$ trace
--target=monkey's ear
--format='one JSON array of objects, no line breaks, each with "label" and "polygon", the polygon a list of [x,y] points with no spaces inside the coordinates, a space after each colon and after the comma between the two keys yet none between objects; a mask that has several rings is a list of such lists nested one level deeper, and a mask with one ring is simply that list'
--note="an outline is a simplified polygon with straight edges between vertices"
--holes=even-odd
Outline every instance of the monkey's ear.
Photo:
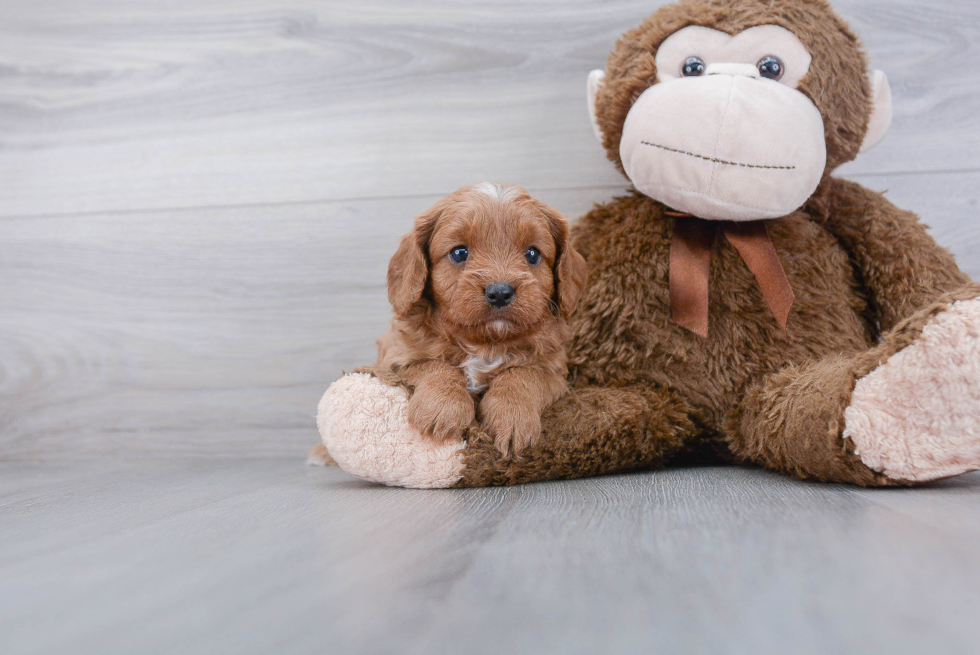
[{"label": "monkey's ear", "polygon": [[890,86],[886,74],[878,69],[872,72],[872,85],[873,107],[867,132],[859,152],[864,152],[871,149],[883,139],[891,125],[893,116],[892,97]]},{"label": "monkey's ear", "polygon": [[412,231],[402,237],[396,253],[390,260],[387,274],[388,298],[397,316],[404,316],[421,300],[429,274],[427,252],[429,241],[438,219],[445,207],[442,202],[428,211],[417,217]]},{"label": "monkey's ear", "polygon": [[603,144],[603,136],[596,117],[596,98],[605,78],[605,72],[602,70],[592,70],[589,75],[587,84],[588,104],[589,117],[595,134],[600,143]]}]

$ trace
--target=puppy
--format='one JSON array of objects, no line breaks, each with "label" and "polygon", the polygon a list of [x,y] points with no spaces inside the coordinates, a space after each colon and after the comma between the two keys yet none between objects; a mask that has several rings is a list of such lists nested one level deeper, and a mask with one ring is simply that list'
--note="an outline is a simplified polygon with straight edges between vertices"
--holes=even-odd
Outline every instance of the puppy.
[{"label": "puppy", "polygon": [[559,212],[530,197],[523,188],[482,182],[456,191],[416,218],[413,231],[403,237],[387,271],[388,293],[395,315],[389,331],[378,340],[380,365],[391,368],[416,389],[408,404],[408,422],[425,435],[440,439],[458,438],[477,416],[503,454],[517,453],[535,442],[541,433],[540,412],[565,393],[567,372],[564,344],[569,334],[568,321],[580,298],[588,275],[585,259],[570,246],[568,222]]}]

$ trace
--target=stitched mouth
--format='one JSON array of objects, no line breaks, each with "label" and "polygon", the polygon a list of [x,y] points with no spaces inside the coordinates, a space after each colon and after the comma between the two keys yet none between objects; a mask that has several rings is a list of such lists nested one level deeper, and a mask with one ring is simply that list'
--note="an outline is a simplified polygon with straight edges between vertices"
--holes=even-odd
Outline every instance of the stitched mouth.
[{"label": "stitched mouth", "polygon": [[753,169],[778,170],[795,170],[796,166],[765,165],[749,164],[737,162],[733,162],[715,158],[708,157],[694,153],[673,148],[641,140],[641,144],[674,153],[685,155],[710,162],[729,166]]}]

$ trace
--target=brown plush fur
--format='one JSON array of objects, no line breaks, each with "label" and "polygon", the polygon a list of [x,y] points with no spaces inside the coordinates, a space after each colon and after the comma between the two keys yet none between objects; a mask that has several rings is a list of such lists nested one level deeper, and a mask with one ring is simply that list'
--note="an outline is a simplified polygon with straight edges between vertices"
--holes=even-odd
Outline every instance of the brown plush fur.
[{"label": "brown plush fur", "polygon": [[589,263],[589,281],[571,325],[568,360],[572,390],[544,412],[542,439],[519,458],[501,458],[490,436],[474,425],[467,429],[462,487],[584,476],[712,458],[759,465],[802,478],[874,486],[906,484],[870,470],[854,453],[854,445],[842,437],[844,417],[856,382],[918,338],[926,324],[955,301],[980,297],[980,288],[958,269],[950,253],[933,241],[915,215],[895,207],[881,195],[829,175],[837,166],[856,157],[868,126],[872,104],[865,57],[855,36],[823,0],[685,0],[663,8],[620,40],[608,61],[606,79],[597,97],[597,118],[610,159],[622,170],[618,149],[624,120],[634,100],[658,79],[654,60],[659,43],[684,26],[701,25],[734,34],[753,26],[775,24],[794,32],[814,58],[798,89],[815,103],[825,121],[828,162],[821,185],[802,209],[768,224],[771,238],[796,296],[786,331],[780,329],[744,261],[725,239],[716,239],[710,263],[710,334],[705,339],[670,322],[669,255],[674,223],[661,204],[636,192],[595,207],[573,228],[572,243]]},{"label": "brown plush fur", "polygon": [[[980,296],[980,286],[974,285],[957,269],[950,254],[927,237],[913,214],[896,209],[883,197],[846,182],[830,179],[822,186],[807,209],[770,225],[772,239],[797,296],[786,332],[778,327],[751,273],[725,239],[715,241],[710,289],[712,328],[707,340],[671,323],[667,273],[672,220],[663,218],[663,206],[638,193],[595,208],[573,229],[575,247],[587,255],[591,277],[574,322],[569,364],[574,390],[545,413],[540,445],[515,462],[492,455],[486,437],[476,429],[469,432],[462,487],[570,477],[664,465],[672,458],[706,453],[717,458],[720,442],[736,460],[765,466],[804,478],[855,483],[868,486],[898,483],[866,468],[842,440],[843,414],[856,381],[914,340],[929,319],[953,301]],[[818,207],[849,199],[833,216],[864,236],[865,250],[845,251],[846,230],[831,230],[837,223],[819,215]],[[863,259],[864,251],[877,254],[904,244],[908,248],[894,259]],[[874,200],[860,215],[846,215],[847,209]],[[895,315],[904,315],[905,321],[892,328]]]},{"label": "brown plush fur", "polygon": [[828,161],[823,182],[805,207],[789,216],[769,223],[770,234],[796,295],[786,332],[778,327],[749,269],[725,239],[714,243],[710,288],[711,331],[706,340],[670,322],[668,266],[673,223],[659,203],[637,193],[594,208],[573,228],[573,242],[590,264],[590,280],[574,322],[568,358],[573,390],[545,413],[542,440],[520,460],[499,459],[479,429],[467,433],[466,465],[460,487],[590,475],[713,457],[756,464],[803,478],[875,486],[904,484],[866,468],[842,435],[844,414],[856,381],[915,340],[926,324],[953,301],[980,296],[980,288],[958,269],[951,255],[932,240],[914,214],[896,208],[881,195],[829,176],[832,170],[856,156],[866,131],[872,106],[865,57],[856,38],[823,0],[685,0],[662,9],[621,38],[609,59],[605,83],[597,98],[597,115],[610,159],[622,170],[618,152],[623,122],[634,100],[656,80],[656,47],[671,34],[687,25],[702,25],[734,34],[753,26],[773,23],[794,32],[814,56],[810,70],[798,88],[817,105],[825,121]]},{"label": "brown plush fur", "polygon": [[[584,260],[570,245],[567,221],[561,214],[530,197],[522,188],[497,186],[506,197],[494,197],[471,186],[457,191],[417,218],[413,231],[404,237],[388,268],[389,298],[396,313],[389,331],[379,339],[379,365],[397,372],[414,390],[408,409],[408,421],[422,433],[439,439],[458,438],[477,416],[475,397],[479,399],[479,418],[501,453],[519,452],[539,438],[541,411],[565,392],[567,370],[564,346],[569,333],[567,318],[576,307],[587,277]],[[492,283],[508,283],[516,290],[513,302],[501,308],[491,306],[483,291]],[[449,253],[459,245],[469,248],[468,260],[459,264],[450,260]],[[530,263],[524,255],[532,245],[541,252],[540,264]]]}]

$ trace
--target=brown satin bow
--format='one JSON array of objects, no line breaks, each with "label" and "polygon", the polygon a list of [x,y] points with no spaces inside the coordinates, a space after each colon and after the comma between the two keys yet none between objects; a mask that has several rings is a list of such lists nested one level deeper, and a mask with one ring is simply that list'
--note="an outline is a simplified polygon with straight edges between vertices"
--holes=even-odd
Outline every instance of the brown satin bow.
[{"label": "brown satin bow", "polygon": [[780,326],[785,329],[789,313],[794,301],[794,294],[768,233],[765,220],[744,222],[722,221],[710,221],[679,212],[666,211],[665,215],[676,219],[670,254],[669,277],[672,321],[703,337],[708,336],[708,298],[711,255],[716,233],[720,229],[730,244],[734,247],[755,277],[766,301]]}]

